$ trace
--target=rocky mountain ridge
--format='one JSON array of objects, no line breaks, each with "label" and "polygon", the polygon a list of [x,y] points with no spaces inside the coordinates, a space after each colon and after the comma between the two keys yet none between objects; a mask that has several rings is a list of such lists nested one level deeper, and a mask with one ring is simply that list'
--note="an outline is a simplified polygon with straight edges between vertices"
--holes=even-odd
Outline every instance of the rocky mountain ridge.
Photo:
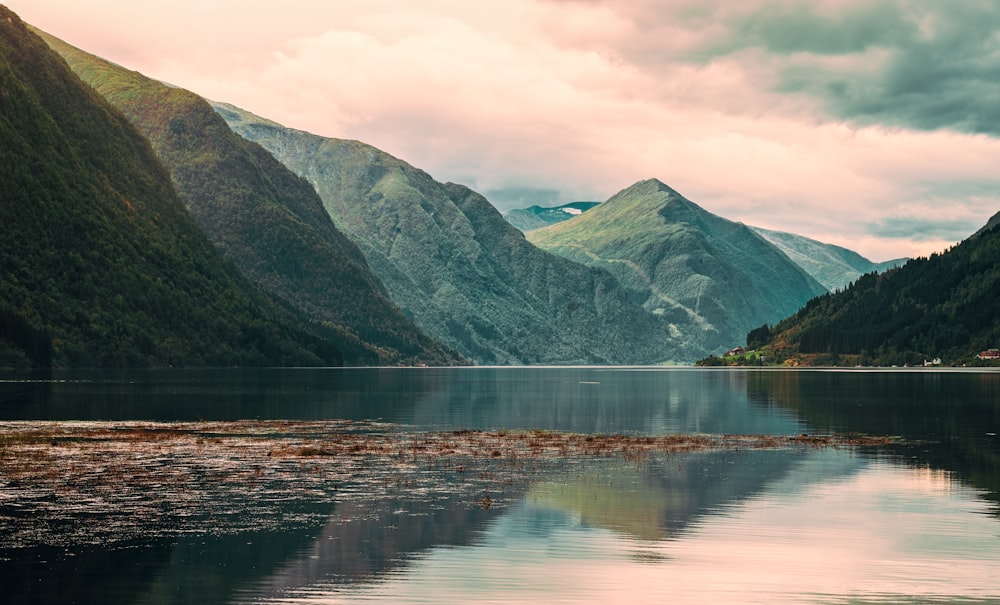
[{"label": "rocky mountain ridge", "polygon": [[[903,264],[910,259],[902,258],[876,263],[847,248],[825,243],[800,235],[750,226],[755,231],[775,246],[829,290],[841,289],[862,275],[873,271],[882,272]],[[513,225],[524,232],[571,220],[598,205],[596,202],[575,202],[555,207],[542,207],[535,205],[528,208],[510,210],[503,216]]]},{"label": "rocky mountain ridge", "polygon": [[825,288],[768,241],[747,227],[707,212],[659,180],[649,178],[624,189],[605,202],[571,220],[526,233],[528,239],[540,247],[573,260],[611,271],[627,289],[634,300],[691,346],[709,352],[739,344],[752,327],[788,316],[810,299],[825,292]]},{"label": "rocky mountain ridge", "polygon": [[547,253],[530,244],[484,197],[461,185],[437,182],[429,174],[361,142],[325,138],[281,126],[229,105],[216,103],[215,108],[237,133],[265,147],[287,166],[314,185],[334,223],[362,248],[370,265],[386,285],[393,300],[429,334],[481,364],[641,364],[690,359],[697,353],[683,348],[663,325],[633,302],[610,274]]}]

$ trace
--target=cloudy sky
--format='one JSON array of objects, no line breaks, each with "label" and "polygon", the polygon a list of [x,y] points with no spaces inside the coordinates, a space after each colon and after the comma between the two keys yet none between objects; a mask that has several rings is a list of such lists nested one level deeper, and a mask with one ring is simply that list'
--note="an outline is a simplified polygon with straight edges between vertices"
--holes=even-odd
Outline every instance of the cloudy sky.
[{"label": "cloudy sky", "polygon": [[486,194],[500,209],[581,200],[602,201],[638,180],[657,177],[711,212],[749,224],[798,233],[852,248],[874,260],[939,252],[977,229],[1000,208],[1000,0],[409,0],[0,0],[30,23],[77,46],[145,74],[239,106],[283,124],[326,136],[363,140],[422,168],[439,180],[459,182]]}]

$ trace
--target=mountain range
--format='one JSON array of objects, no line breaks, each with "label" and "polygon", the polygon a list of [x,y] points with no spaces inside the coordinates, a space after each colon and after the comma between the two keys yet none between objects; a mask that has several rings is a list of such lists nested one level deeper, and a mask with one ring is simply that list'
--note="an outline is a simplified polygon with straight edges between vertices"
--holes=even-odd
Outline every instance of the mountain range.
[{"label": "mountain range", "polygon": [[390,299],[381,282],[374,276],[359,248],[337,230],[312,186],[292,173],[263,148],[235,134],[203,98],[183,89],[169,86],[103,60],[40,32],[48,44],[65,58],[76,74],[117,108],[151,142],[154,151],[169,172],[181,200],[194,219],[228,260],[232,261],[252,282],[323,326],[350,365],[383,365],[399,363],[451,364],[463,362],[461,356],[433,340],[411,322]]},{"label": "mountain range", "polygon": [[[843,288],[862,275],[873,271],[880,272],[902,265],[909,259],[903,258],[877,263],[871,261],[851,250],[795,234],[749,226],[755,231],[778,248],[826,288],[831,291]],[[598,202],[574,202],[554,207],[543,207],[536,205],[527,208],[510,210],[503,215],[511,224],[524,232],[567,221],[597,206]]]},{"label": "mountain range", "polygon": [[429,334],[480,364],[643,364],[690,359],[697,351],[688,350],[658,321],[633,302],[611,274],[549,254],[530,244],[483,196],[461,185],[436,182],[429,174],[361,142],[326,138],[287,128],[230,105],[216,103],[215,107],[234,131],[259,144],[315,187],[335,224],[362,248],[372,268],[385,284],[393,300]]},{"label": "mountain range", "polygon": [[[991,245],[996,217],[966,244],[878,275],[903,260],[875,264],[849,250],[788,233],[754,228],[711,214],[655,178],[636,183],[604,202],[576,202],[553,208],[533,207],[501,215],[483,196],[459,184],[438,182],[422,170],[362,142],[318,137],[147,78],[34,30],[0,7],[0,366],[298,365],[475,364],[651,364],[692,361],[740,343],[749,332],[774,355],[787,351],[798,360],[855,355],[886,363],[934,350],[951,357],[997,339],[994,308],[986,295],[996,283]],[[872,295],[871,290],[901,295],[892,301]],[[863,303],[841,304],[849,291]]]}]

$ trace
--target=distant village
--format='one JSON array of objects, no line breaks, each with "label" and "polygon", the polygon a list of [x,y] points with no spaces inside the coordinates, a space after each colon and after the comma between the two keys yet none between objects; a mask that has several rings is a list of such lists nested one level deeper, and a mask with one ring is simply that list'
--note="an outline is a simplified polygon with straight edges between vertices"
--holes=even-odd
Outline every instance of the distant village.
[{"label": "distant village", "polygon": [[[1000,360],[1000,349],[996,348],[991,348],[982,351],[975,355],[975,358],[982,361],[995,361]],[[727,351],[722,355],[722,359],[731,361],[735,358],[742,356],[751,352],[746,347],[738,346]],[[923,367],[930,367],[942,365],[942,361],[940,357],[923,361]],[[759,355],[753,361],[759,365],[765,361],[764,355]],[[711,365],[702,363],[698,365]],[[798,363],[794,363],[791,365],[798,365]]]}]

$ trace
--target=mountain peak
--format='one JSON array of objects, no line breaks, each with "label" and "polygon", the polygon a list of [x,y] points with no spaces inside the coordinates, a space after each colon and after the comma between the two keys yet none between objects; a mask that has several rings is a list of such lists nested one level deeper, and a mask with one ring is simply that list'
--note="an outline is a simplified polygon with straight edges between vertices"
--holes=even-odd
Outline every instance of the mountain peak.
[{"label": "mountain peak", "polygon": [[661,192],[666,193],[672,196],[683,198],[681,194],[657,178],[650,178],[645,180],[639,181],[620,192],[615,197],[626,193],[648,195]]},{"label": "mountain peak", "polygon": [[775,247],[743,225],[715,215],[703,209],[657,179],[647,179],[630,186],[578,218],[527,233],[528,240],[544,249],[611,272],[643,307],[683,340],[688,352],[712,350],[743,339],[742,327],[777,321],[826,289]]},{"label": "mountain peak", "polygon": [[640,222],[635,227],[641,229],[643,224],[651,220],[658,222],[677,223],[696,223],[716,217],[658,179],[652,178],[636,183],[614,195],[603,204],[604,208],[599,217],[590,217],[596,221],[624,221],[628,223]]}]

